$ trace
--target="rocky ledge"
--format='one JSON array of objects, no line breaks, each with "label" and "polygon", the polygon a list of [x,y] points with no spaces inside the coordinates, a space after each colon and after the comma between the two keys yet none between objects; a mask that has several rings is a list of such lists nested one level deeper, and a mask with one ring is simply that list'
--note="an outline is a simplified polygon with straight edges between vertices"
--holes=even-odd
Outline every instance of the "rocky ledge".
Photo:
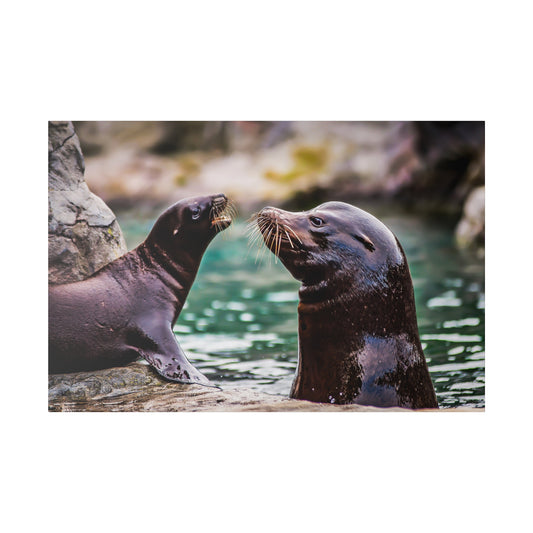
[{"label": "rocky ledge", "polygon": [[103,201],[89,190],[84,177],[85,165],[78,138],[71,122],[65,121],[49,122],[48,152],[49,156],[48,187],[48,239],[49,283],[67,283],[84,279],[106,264],[124,254],[127,250],[125,241],[115,215]]},{"label": "rocky ledge", "polygon": [[[166,412],[185,411],[189,412],[210,411],[309,412],[325,411],[329,412],[340,411],[384,412],[396,411],[410,412],[406,409],[396,408],[385,409],[367,406],[321,404],[291,399],[240,388],[226,389],[171,383],[160,378],[150,366],[137,362],[124,367],[107,369],[99,371],[49,375],[49,412],[94,412],[123,411]],[[484,411],[480,409],[456,408],[441,411]]]}]

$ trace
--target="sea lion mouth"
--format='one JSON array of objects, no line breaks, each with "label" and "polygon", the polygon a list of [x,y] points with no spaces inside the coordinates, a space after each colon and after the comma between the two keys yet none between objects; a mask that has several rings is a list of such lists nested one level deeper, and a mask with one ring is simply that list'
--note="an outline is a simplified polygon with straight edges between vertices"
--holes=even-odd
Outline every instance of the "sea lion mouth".
[{"label": "sea lion mouth", "polygon": [[211,226],[217,226],[217,229],[222,230],[222,229],[226,229],[232,222],[232,218],[229,216],[224,215],[220,215],[214,218],[213,218],[211,222]]},{"label": "sea lion mouth", "polygon": [[217,196],[212,202],[211,212],[210,213],[211,227],[216,229],[217,233],[224,230],[230,226],[235,215],[235,208],[231,202],[224,196]]}]

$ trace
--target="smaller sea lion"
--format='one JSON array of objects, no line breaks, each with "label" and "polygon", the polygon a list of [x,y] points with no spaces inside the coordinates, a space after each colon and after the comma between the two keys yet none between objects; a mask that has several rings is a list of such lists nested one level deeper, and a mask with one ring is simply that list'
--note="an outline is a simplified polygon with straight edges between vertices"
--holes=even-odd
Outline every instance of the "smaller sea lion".
[{"label": "smaller sea lion", "polygon": [[157,220],[145,241],[136,248],[105,266],[83,281],[49,287],[49,373],[58,373],[93,370],[124,365],[142,356],[164,377],[173,381],[213,386],[188,360],[178,343],[172,329],[179,315],[196,275],[205,250],[217,233],[227,228],[232,222],[227,198],[223,193],[210,196],[184,199],[169,207]]},{"label": "smaller sea lion", "polygon": [[352,403],[382,407],[435,408],[438,404],[419,338],[412,281],[404,252],[396,237],[384,224],[367,212],[342,202],[327,202],[307,212],[294,213],[267,206],[257,215],[257,226],[266,244],[295,278],[300,281],[298,313],[299,356],[297,372],[290,394],[291,398],[342,404]]}]

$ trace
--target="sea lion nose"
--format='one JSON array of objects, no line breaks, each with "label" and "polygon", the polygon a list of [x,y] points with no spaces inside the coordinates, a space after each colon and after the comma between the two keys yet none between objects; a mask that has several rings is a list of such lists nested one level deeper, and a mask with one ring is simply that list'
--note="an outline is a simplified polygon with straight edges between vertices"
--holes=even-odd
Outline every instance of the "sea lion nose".
[{"label": "sea lion nose", "polygon": [[275,214],[278,210],[274,207],[270,206],[265,206],[259,213],[259,215],[271,216]]},{"label": "sea lion nose", "polygon": [[219,193],[212,196],[212,204],[216,206],[218,206],[226,204],[228,200],[225,194],[223,193]]},{"label": "sea lion nose", "polygon": [[286,212],[281,209],[274,207],[270,206],[266,206],[259,212],[258,216],[260,217],[267,218],[274,221],[287,221],[287,217]]}]

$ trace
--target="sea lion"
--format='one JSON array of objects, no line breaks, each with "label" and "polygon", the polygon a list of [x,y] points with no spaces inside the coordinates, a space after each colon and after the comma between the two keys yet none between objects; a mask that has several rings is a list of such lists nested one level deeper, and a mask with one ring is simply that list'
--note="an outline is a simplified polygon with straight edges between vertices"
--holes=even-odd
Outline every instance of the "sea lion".
[{"label": "sea lion", "polygon": [[169,207],[157,220],[145,241],[136,248],[108,264],[83,281],[49,287],[49,373],[58,373],[92,370],[124,365],[142,356],[164,377],[173,381],[212,386],[208,379],[190,364],[178,343],[172,330],[195,278],[203,255],[208,245],[217,233],[227,228],[231,223],[227,198],[224,194],[184,199]]},{"label": "sea lion", "polygon": [[342,202],[327,202],[307,212],[294,213],[267,206],[257,215],[257,226],[265,243],[295,278],[300,281],[298,313],[299,357],[297,370],[290,394],[291,398],[341,404],[351,403],[383,407],[432,408],[439,407],[419,338],[412,282],[405,254],[398,240],[384,224],[367,212]]}]

